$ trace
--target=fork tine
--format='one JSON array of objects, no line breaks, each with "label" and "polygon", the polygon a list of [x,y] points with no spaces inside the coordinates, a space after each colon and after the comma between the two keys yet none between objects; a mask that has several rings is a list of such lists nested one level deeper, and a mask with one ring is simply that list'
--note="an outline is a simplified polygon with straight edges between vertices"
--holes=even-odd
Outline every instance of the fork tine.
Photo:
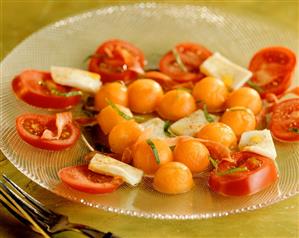
[{"label": "fork tine", "polygon": [[31,225],[30,222],[27,221],[16,207],[8,201],[4,194],[0,191],[0,202],[11,214],[21,222],[26,225]]},{"label": "fork tine", "polygon": [[24,216],[31,224],[35,227],[36,231],[43,235],[44,237],[49,238],[51,237],[47,234],[47,233],[40,225],[41,222],[37,222],[39,221],[36,216],[36,215],[32,209],[25,203],[12,191],[4,184],[0,180],[0,190],[1,194],[5,196],[9,202],[15,206]]},{"label": "fork tine", "polygon": [[42,212],[46,213],[45,216],[54,215],[55,215],[52,211],[48,209],[44,206],[38,201],[31,196],[23,190],[17,185],[12,181],[4,174],[2,174],[2,177],[14,188],[28,200],[41,210]]},{"label": "fork tine", "polygon": [[24,202],[15,192],[10,189],[4,184],[0,180],[0,190],[1,192],[1,188],[6,192],[8,196],[6,196],[6,197],[10,196],[13,200],[27,212],[31,214],[32,216],[37,217],[38,215],[38,220],[44,219],[42,220],[45,220],[49,218],[40,212],[37,208],[33,207],[31,204],[27,203]]}]

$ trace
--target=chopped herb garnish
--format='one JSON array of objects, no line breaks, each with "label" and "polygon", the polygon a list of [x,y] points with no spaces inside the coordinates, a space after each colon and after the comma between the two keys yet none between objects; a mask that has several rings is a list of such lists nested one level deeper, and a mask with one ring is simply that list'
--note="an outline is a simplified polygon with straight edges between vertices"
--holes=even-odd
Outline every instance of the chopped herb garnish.
[{"label": "chopped herb garnish", "polygon": [[126,114],[117,107],[117,105],[107,98],[106,97],[106,102],[122,117],[127,120],[129,120],[133,119],[133,117]]},{"label": "chopped herb garnish", "polygon": [[209,123],[214,122],[214,118],[210,115],[207,109],[207,105],[205,103],[203,106],[203,110],[205,118]]},{"label": "chopped herb garnish", "polygon": [[153,152],[155,159],[158,165],[159,163],[160,165],[160,160],[158,152],[156,147],[152,141],[151,139],[147,139],[146,141],[147,143],[151,148]]},{"label": "chopped herb garnish", "polygon": [[178,65],[183,72],[188,72],[188,71],[179,54],[175,48],[174,49],[173,47],[172,52]]},{"label": "chopped herb garnish", "polygon": [[247,83],[251,88],[255,89],[258,93],[262,93],[264,90],[258,85],[250,80],[248,80]]},{"label": "chopped herb garnish", "polygon": [[292,127],[288,129],[288,131],[298,134],[299,134],[299,128],[293,127]]},{"label": "chopped herb garnish", "polygon": [[92,58],[100,58],[100,55],[96,53],[94,54],[88,55],[83,61],[84,64],[86,62]]},{"label": "chopped herb garnish", "polygon": [[218,172],[217,174],[218,176],[222,176],[238,172],[243,172],[248,171],[248,168],[246,167],[235,167],[237,168],[232,168],[222,172]]},{"label": "chopped herb garnish", "polygon": [[81,96],[83,94],[82,91],[76,90],[71,91],[67,92],[62,92],[60,91],[56,88],[52,86],[48,83],[44,81],[39,81],[38,84],[45,87],[49,90],[52,95],[67,97],[77,96],[79,95]]},{"label": "chopped herb garnish", "polygon": [[213,167],[217,169],[218,167],[218,161],[214,159],[210,156],[208,157],[210,161],[213,166]]},{"label": "chopped herb garnish", "polygon": [[171,126],[171,122],[169,121],[165,121],[165,123],[163,129],[166,136],[171,137],[176,136],[172,133],[171,132],[170,130],[169,132],[169,127]]}]

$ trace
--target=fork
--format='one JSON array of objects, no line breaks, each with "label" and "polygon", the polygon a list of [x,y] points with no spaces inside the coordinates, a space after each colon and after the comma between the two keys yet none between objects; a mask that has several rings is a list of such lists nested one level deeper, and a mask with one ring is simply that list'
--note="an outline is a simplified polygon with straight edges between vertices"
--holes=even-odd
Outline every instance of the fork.
[{"label": "fork", "polygon": [[5,175],[1,175],[10,185],[14,189],[12,189],[1,181],[0,182],[0,195],[1,203],[14,215],[22,222],[27,225],[31,223],[31,228],[43,235],[45,237],[51,237],[51,235],[65,231],[73,231],[82,233],[88,237],[95,238],[109,238],[116,237],[110,232],[106,233],[85,225],[80,224],[70,223],[67,216],[54,212],[46,207],[23,190]]}]

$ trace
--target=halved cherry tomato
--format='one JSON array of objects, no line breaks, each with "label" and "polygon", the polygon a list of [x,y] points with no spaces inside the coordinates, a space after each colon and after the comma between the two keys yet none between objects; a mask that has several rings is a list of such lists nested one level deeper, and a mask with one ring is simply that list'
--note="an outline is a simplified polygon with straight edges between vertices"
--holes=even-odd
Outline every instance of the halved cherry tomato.
[{"label": "halved cherry tomato", "polygon": [[95,53],[91,58],[89,65],[89,71],[97,73],[101,75],[101,79],[103,82],[107,82],[123,80],[123,81],[128,82],[137,78],[139,74],[143,74],[144,60],[144,56],[141,50],[135,47],[135,46],[128,42],[116,39],[114,39],[105,42],[99,46]]},{"label": "halved cherry tomato", "polygon": [[281,102],[277,104],[273,107],[273,111],[270,122],[269,127],[274,138],[279,140],[284,141],[292,142],[299,141],[299,98],[292,98],[294,99],[289,99]]},{"label": "halved cherry tomato", "polygon": [[210,174],[208,182],[211,190],[220,194],[230,196],[236,196],[251,195],[256,193],[264,189],[274,183],[278,177],[277,169],[273,160],[269,158],[250,152],[236,152],[232,154],[232,159],[236,162],[230,162],[225,160],[220,162],[217,167]]},{"label": "halved cherry tomato", "polygon": [[251,60],[249,66],[249,70],[253,72],[253,76],[251,79],[252,82],[256,84],[262,89],[261,95],[264,99],[268,93],[279,95],[286,91],[289,86],[290,86],[292,78],[296,63],[296,57],[294,53],[289,49],[282,47],[271,47],[260,50],[256,53]]},{"label": "halved cherry tomato", "polygon": [[119,177],[114,177],[101,174],[95,173],[88,169],[88,165],[80,165],[76,166],[67,167],[62,169],[57,173],[62,181],[69,186],[77,190],[88,193],[97,194],[106,193],[110,193],[116,190],[124,181]]},{"label": "halved cherry tomato", "polygon": [[31,145],[42,149],[51,150],[62,150],[72,146],[78,139],[80,135],[80,131],[73,123],[69,123],[63,128],[61,136],[57,139],[42,139],[43,132],[47,129],[51,131],[55,134],[57,132],[56,123],[56,117],[52,115],[25,114],[24,114],[17,117],[16,122],[16,128],[18,133],[23,140]]},{"label": "halved cherry tomato", "polygon": [[169,76],[174,80],[180,82],[193,81],[197,81],[203,78],[205,75],[201,73],[199,68],[202,63],[212,54],[209,50],[198,44],[192,43],[182,43],[175,46],[175,49],[186,69],[184,71],[178,63],[175,56],[172,51],[170,51],[164,55],[160,61],[159,66],[161,72]]},{"label": "halved cherry tomato", "polygon": [[56,92],[61,93],[67,93],[73,90],[72,88],[56,84],[52,79],[50,73],[41,71],[33,70],[26,70],[14,78],[12,82],[12,87],[16,95],[21,99],[27,103],[34,106],[45,108],[58,109],[62,109],[70,107],[80,103],[81,95],[71,96],[60,96],[53,94],[49,88],[55,89]]}]

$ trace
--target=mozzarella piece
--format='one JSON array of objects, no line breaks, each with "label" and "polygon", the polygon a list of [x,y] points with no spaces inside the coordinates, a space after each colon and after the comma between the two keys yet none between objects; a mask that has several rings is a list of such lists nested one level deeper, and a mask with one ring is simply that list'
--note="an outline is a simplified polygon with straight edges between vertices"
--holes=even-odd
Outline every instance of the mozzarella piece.
[{"label": "mozzarella piece", "polygon": [[135,186],[142,181],[143,171],[132,166],[117,160],[104,154],[96,153],[90,161],[88,167],[91,171],[102,174],[113,176],[117,176],[121,177],[124,181],[133,186]]},{"label": "mozzarella piece", "polygon": [[142,125],[143,129],[152,128],[151,135],[149,137],[150,139],[159,138],[159,139],[168,138],[164,131],[165,121],[157,117],[152,119],[151,119],[143,123],[141,123],[141,127]]},{"label": "mozzarella piece", "polygon": [[263,130],[259,130],[247,131],[242,134],[240,139],[239,146],[240,150],[245,151],[249,151],[272,159],[274,161],[277,155],[270,131],[266,129]]},{"label": "mozzarella piece", "polygon": [[201,72],[209,76],[210,76],[222,79],[226,85],[230,88],[235,90],[243,86],[252,76],[252,72],[232,62],[220,54],[221,53],[216,52],[201,64],[200,69]]},{"label": "mozzarella piece", "polygon": [[78,69],[66,67],[51,66],[51,75],[54,81],[59,84],[66,86],[68,86],[80,89],[85,92],[89,93],[94,94],[98,91],[102,84],[99,74],[93,73],[86,71]]},{"label": "mozzarella piece", "polygon": [[[187,117],[185,117],[177,121],[170,126],[170,131],[177,135],[181,135],[192,136],[197,132],[205,125],[210,122],[207,121],[205,116],[203,110],[199,109],[191,114]],[[210,114],[216,122],[220,118],[214,115]]]}]

